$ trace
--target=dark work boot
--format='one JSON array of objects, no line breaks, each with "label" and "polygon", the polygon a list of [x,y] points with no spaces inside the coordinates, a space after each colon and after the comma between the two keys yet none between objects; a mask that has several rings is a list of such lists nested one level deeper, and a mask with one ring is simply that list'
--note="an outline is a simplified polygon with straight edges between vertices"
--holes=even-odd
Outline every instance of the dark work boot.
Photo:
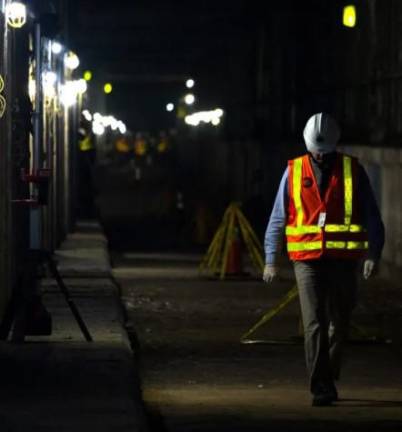
[{"label": "dark work boot", "polygon": [[334,394],[329,393],[319,394],[313,396],[312,402],[312,406],[330,406],[334,400],[333,395]]},{"label": "dark work boot", "polygon": [[331,385],[326,385],[320,386],[316,393],[313,396],[312,402],[312,406],[328,406],[332,404],[332,402],[336,401],[338,400],[338,396],[337,391],[335,386],[332,382]]}]

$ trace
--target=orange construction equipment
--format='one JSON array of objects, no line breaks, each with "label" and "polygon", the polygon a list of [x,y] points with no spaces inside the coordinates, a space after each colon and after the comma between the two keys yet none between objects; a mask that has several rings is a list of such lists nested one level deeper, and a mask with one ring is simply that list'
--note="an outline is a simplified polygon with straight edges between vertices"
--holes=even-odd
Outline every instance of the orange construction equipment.
[{"label": "orange construction equipment", "polygon": [[243,250],[243,246],[240,238],[238,232],[234,232],[234,234],[230,244],[228,254],[226,266],[226,274],[232,276],[244,274],[243,267],[243,261],[242,256]]}]

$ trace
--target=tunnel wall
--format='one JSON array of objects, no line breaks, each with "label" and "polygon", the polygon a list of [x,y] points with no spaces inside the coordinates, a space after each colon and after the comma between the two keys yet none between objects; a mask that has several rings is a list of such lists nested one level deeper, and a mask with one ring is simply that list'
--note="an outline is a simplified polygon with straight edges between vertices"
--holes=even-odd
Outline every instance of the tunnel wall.
[{"label": "tunnel wall", "polygon": [[362,146],[346,146],[343,150],[352,155],[357,156],[365,167],[370,178],[381,212],[385,227],[385,233],[386,237],[381,272],[381,276],[396,282],[401,280],[402,274],[402,162],[402,149],[386,148],[377,148]]}]

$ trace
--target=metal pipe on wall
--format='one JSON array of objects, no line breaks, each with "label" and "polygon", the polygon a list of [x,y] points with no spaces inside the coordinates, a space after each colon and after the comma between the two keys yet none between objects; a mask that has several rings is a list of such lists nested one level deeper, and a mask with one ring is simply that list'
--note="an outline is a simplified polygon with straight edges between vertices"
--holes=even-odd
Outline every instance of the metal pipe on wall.
[{"label": "metal pipe on wall", "polygon": [[[41,168],[42,142],[42,80],[42,65],[41,26],[37,21],[34,27],[34,33],[35,79],[36,86],[35,97],[35,104],[33,116],[33,127],[34,131],[33,135],[32,170],[34,174]],[[42,245],[42,220],[41,222],[42,211],[39,207],[30,209],[30,249],[40,249]],[[34,194],[37,193],[36,186],[32,185]]]},{"label": "metal pipe on wall", "polygon": [[13,251],[12,220],[12,154],[11,125],[11,111],[8,105],[11,100],[11,66],[10,33],[5,19],[4,12],[6,2],[4,0],[0,2],[0,62],[1,92],[3,107],[0,118],[0,217],[0,321],[1,321],[12,291],[13,279],[13,273],[12,269],[13,261]]}]

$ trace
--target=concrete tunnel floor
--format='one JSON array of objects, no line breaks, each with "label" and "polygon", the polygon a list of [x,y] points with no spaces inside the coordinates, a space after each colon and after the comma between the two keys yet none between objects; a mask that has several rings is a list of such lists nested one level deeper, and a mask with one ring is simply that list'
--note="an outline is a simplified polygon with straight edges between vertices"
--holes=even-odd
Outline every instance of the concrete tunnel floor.
[{"label": "concrete tunnel floor", "polygon": [[[276,341],[270,344],[240,344],[240,336],[270,308],[275,305],[294,283],[290,266],[284,271],[282,277],[269,287],[256,278],[221,281],[199,277],[197,268],[200,257],[187,255],[115,253],[113,257],[115,276],[121,287],[122,300],[128,315],[128,327],[139,362],[143,396],[150,418],[153,431],[275,431],[402,431],[402,390],[400,321],[393,321],[389,328],[384,328],[384,317],[380,322],[372,308],[384,294],[376,285],[360,291],[361,301],[355,311],[354,320],[355,329],[348,347],[341,381],[338,386],[340,401],[330,407],[312,408],[305,369],[302,339],[299,334],[299,300],[294,300],[286,309],[255,333],[254,339]],[[394,320],[401,314],[402,298],[394,298],[392,316]],[[382,343],[376,343],[365,336],[381,334]]]}]

